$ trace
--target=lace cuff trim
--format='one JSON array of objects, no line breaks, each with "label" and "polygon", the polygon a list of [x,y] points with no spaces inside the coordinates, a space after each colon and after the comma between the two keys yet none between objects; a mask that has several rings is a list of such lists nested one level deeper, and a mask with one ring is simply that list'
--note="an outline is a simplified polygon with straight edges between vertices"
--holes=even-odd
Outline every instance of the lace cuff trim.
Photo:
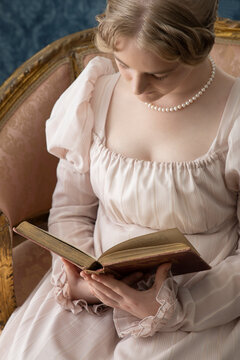
[{"label": "lace cuff trim", "polygon": [[145,337],[152,336],[164,326],[173,317],[176,307],[177,300],[176,297],[176,285],[171,277],[170,279],[165,280],[156,297],[157,302],[160,304],[159,308],[155,316],[149,316],[141,320],[126,312],[118,309],[114,309],[114,321],[116,329],[118,336],[122,338],[126,336],[141,337]]},{"label": "lace cuff trim", "polygon": [[58,304],[63,308],[70,311],[74,314],[78,314],[84,310],[86,310],[88,313],[93,314],[100,316],[103,312],[107,310],[107,306],[103,304],[89,305],[85,299],[71,300],[69,294],[69,286],[67,280],[66,274],[64,270],[64,267],[62,267],[62,270],[60,275],[55,285],[55,298]]}]

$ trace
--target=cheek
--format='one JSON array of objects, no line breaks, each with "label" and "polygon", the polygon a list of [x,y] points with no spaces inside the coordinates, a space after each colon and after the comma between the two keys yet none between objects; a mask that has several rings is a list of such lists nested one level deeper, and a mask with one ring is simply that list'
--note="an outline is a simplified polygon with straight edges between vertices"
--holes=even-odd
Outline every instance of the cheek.
[{"label": "cheek", "polygon": [[184,82],[185,78],[186,77],[182,75],[184,74],[175,74],[173,75],[172,75],[162,81],[155,81],[154,83],[154,87],[162,93],[167,93],[174,90],[176,88]]},{"label": "cheek", "polygon": [[184,71],[177,72],[172,80],[172,84],[176,83],[174,84],[177,86],[184,84],[187,78],[189,78],[190,72],[185,70],[186,71],[182,70]]}]

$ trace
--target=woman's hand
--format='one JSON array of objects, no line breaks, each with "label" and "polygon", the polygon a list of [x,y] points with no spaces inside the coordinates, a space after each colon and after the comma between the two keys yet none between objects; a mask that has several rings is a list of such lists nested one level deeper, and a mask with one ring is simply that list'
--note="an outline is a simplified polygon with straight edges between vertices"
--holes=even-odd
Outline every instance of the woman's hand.
[{"label": "woman's hand", "polygon": [[87,275],[83,270],[80,274],[88,283],[92,291],[92,294],[98,298],[102,302],[110,307],[124,310],[133,315],[141,319],[151,315],[155,315],[159,307],[159,303],[156,300],[157,294],[164,281],[167,277],[171,264],[167,263],[159,266],[156,273],[154,285],[148,291],[138,291],[128,285],[126,279],[123,281],[116,280],[112,275],[95,275],[97,274]]},{"label": "woman's hand", "polygon": [[76,266],[66,260],[66,259],[62,258],[62,260],[64,264],[66,274],[69,287],[69,294],[72,300],[84,299],[86,300],[88,304],[96,304],[100,303],[99,299],[93,295],[90,287],[88,282],[83,279],[80,275],[81,270]]}]

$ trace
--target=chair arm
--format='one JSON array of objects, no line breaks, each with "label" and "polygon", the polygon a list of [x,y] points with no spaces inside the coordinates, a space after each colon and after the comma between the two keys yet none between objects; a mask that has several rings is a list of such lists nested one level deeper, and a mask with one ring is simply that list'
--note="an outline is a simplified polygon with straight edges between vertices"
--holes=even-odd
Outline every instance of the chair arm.
[{"label": "chair arm", "polygon": [[8,319],[16,307],[16,301],[14,292],[13,273],[12,250],[12,233],[8,219],[1,210],[0,213],[0,328],[2,329],[6,323]]}]

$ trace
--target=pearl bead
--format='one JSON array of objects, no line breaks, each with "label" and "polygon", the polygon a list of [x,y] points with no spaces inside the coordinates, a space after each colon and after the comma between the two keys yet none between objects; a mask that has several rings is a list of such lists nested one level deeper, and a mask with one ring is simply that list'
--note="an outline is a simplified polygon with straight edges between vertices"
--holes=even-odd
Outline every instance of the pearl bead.
[{"label": "pearl bead", "polygon": [[160,106],[159,107],[154,105],[150,103],[145,102],[145,103],[148,107],[148,108],[161,112],[172,112],[177,111],[183,109],[188,106],[195,102],[200,96],[204,94],[209,87],[213,81],[215,76],[215,72],[216,66],[213,59],[210,56],[209,58],[212,68],[210,77],[207,82],[201,89],[198,93],[197,93],[191,98],[181,105],[166,107],[167,108]]}]

